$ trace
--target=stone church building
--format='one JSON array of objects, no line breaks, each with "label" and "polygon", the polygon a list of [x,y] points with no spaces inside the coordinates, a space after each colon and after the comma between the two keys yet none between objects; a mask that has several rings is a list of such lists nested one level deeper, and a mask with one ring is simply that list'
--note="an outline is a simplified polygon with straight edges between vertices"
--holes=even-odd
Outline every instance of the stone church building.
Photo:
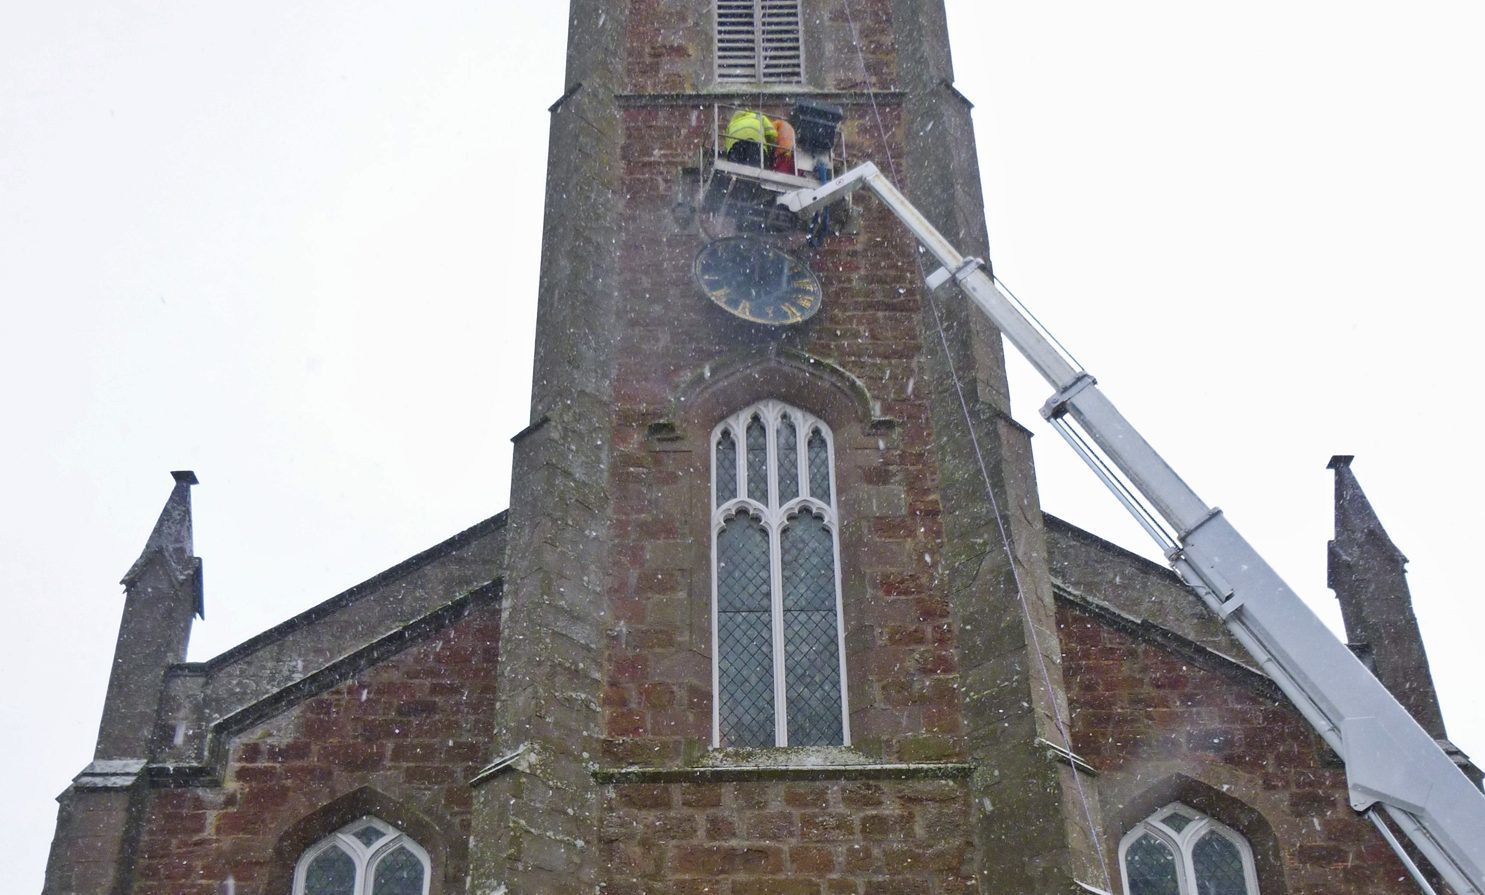
[{"label": "stone church building", "polygon": [[[938,0],[572,0],[566,83],[552,116],[530,425],[516,436],[511,507],[205,662],[185,662],[190,627],[204,600],[191,534],[190,473],[183,471],[125,584],[124,612],[94,759],[62,793],[46,895],[641,895],[960,895],[974,892],[1271,895],[1417,891],[1377,831],[1349,809],[1341,764],[1172,573],[1040,511],[1027,429],[1011,419],[1000,336],[949,289],[927,291],[915,242],[882,206],[865,197],[802,224],[765,213],[773,193],[871,159],[967,254],[988,255],[969,104],[954,88],[944,11]],[[1329,568],[1353,647],[1437,739],[1445,733],[1396,551],[1372,513],[1347,463],[1336,458],[1337,530]],[[794,124],[796,146],[748,157],[726,141],[733,115],[749,111]]]}]

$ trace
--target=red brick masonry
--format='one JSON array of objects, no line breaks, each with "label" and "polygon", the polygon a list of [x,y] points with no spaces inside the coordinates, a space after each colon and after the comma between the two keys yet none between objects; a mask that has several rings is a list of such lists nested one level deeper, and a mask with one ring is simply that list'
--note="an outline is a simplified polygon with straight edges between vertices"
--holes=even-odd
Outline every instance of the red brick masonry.
[{"label": "red brick masonry", "polygon": [[[468,782],[486,758],[494,699],[499,635],[498,604],[474,606],[467,617],[345,683],[307,700],[232,740],[223,786],[156,789],[145,826],[135,889],[139,895],[287,894],[277,886],[287,880],[300,846],[291,847],[289,856],[274,855],[280,839],[310,814],[363,787],[372,787],[444,834],[422,844],[446,865],[434,871],[441,878],[451,862],[462,880],[472,794]],[[333,828],[303,834],[314,840]]]}]

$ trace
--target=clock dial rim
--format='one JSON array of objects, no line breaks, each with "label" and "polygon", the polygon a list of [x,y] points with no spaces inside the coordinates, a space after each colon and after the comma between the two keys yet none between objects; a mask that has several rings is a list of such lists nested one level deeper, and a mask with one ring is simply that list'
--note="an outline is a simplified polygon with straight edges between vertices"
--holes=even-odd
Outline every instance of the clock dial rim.
[{"label": "clock dial rim", "polygon": [[[785,326],[803,323],[815,315],[823,302],[823,288],[818,277],[803,260],[770,242],[746,235],[734,235],[711,240],[699,250],[692,264],[693,279],[711,302],[738,319],[765,326]],[[760,250],[780,259],[787,265],[789,286],[760,295],[754,291],[745,301],[729,303],[723,294],[736,285],[735,268],[730,268],[726,274],[708,268],[708,259],[717,257],[731,245],[746,245],[751,250]],[[769,308],[793,308],[795,316],[767,317],[737,308],[737,303],[746,307],[761,299],[766,300]],[[707,276],[729,278],[733,281],[719,286],[708,285]],[[798,307],[797,298],[806,294],[813,296],[813,300],[802,307]],[[801,276],[807,278],[807,286],[800,288],[795,285]]]}]

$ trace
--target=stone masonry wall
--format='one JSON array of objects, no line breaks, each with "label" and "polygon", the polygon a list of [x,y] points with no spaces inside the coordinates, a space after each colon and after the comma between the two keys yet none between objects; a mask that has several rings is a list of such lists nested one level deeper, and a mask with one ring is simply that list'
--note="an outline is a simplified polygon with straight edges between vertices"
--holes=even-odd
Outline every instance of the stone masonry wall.
[{"label": "stone masonry wall", "polygon": [[[614,622],[609,637],[609,738],[648,741],[609,757],[638,760],[634,748],[660,751],[669,761],[681,757],[683,741],[711,741],[709,440],[712,424],[764,395],[792,402],[826,419],[835,430],[852,720],[860,741],[873,741],[887,758],[943,758],[955,754],[959,725],[952,629],[946,602],[933,583],[941,532],[927,411],[918,386],[918,298],[907,245],[879,208],[868,208],[862,237],[835,240],[810,258],[827,292],[823,310],[810,322],[783,331],[737,322],[705,300],[692,281],[691,262],[704,241],[699,233],[672,226],[668,210],[681,164],[710,133],[710,115],[680,105],[624,111],[627,132],[672,135],[665,144],[625,141],[630,153],[645,153],[627,166],[628,219],[649,223],[624,229],[620,272],[625,291],[624,338],[615,385],[618,413],[612,437],[615,522],[609,589]],[[730,364],[739,365],[738,381],[769,367],[768,354],[782,348],[836,363],[869,394],[850,407],[802,382],[812,374],[774,377],[777,390],[741,384],[724,399],[688,390],[688,380],[726,379]],[[662,419],[678,424],[673,438],[655,439],[648,427]],[[870,430],[872,413],[895,420],[882,430]]]},{"label": "stone masonry wall", "polygon": [[[885,0],[830,0],[802,4],[802,32],[806,87],[818,90],[861,89],[868,83],[878,90],[900,86],[891,4]],[[629,89],[639,92],[690,93],[714,87],[712,49],[713,5],[692,0],[629,0],[624,63]]]},{"label": "stone masonry wall", "polygon": [[601,835],[604,862],[612,874],[605,895],[942,895],[976,892],[970,810],[964,786],[959,781],[801,782],[751,782],[618,785],[610,788]]},{"label": "stone masonry wall", "polygon": [[[613,505],[602,763],[611,766],[681,767],[695,763],[712,745],[709,433],[718,420],[766,396],[797,405],[829,422],[835,438],[848,694],[853,747],[874,759],[912,762],[964,757],[956,636],[948,600],[937,577],[942,539],[928,392],[922,385],[921,296],[911,240],[878,202],[862,201],[862,232],[812,249],[796,236],[781,241],[820,276],[826,298],[819,314],[802,325],[770,329],[738,321],[706,300],[692,280],[692,261],[708,238],[695,219],[697,150],[712,146],[713,105],[700,97],[622,97],[624,208],[618,242],[620,296],[610,475]],[[601,831],[607,893],[955,893],[975,890],[972,811],[966,781],[768,781],[605,785]],[[639,89],[683,91],[704,79],[693,42],[710,39],[709,24],[660,0],[630,6],[629,78]],[[900,99],[887,94],[873,107],[863,98],[831,97],[846,105],[845,139],[857,158],[905,157]],[[812,84],[859,89],[862,60],[843,38],[847,27],[841,7],[831,3],[809,40],[842,42],[835,52],[806,54]],[[853,3],[867,64],[879,88],[891,85],[893,51],[887,3]],[[763,109],[776,116],[788,112],[784,99]]]},{"label": "stone masonry wall", "polygon": [[[881,757],[904,760],[942,759],[960,755],[955,640],[947,599],[936,582],[941,531],[926,391],[917,384],[923,347],[917,326],[919,299],[909,243],[880,206],[866,203],[862,236],[832,238],[821,250],[796,249],[820,276],[825,292],[824,308],[812,319],[794,327],[770,329],[737,321],[709,303],[692,281],[691,261],[705,242],[702,232],[674,224],[669,209],[677,191],[688,188],[680,169],[710,137],[711,109],[682,103],[625,110],[627,225],[621,235],[622,345],[614,388],[618,411],[611,442],[614,513],[606,715],[613,762],[674,762],[689,748],[707,748],[711,734],[709,435],[715,422],[765,396],[787,401],[826,419],[835,434],[852,740]],[[857,145],[870,144],[865,108],[852,108]],[[835,370],[778,362],[780,354],[826,360]],[[661,420],[676,427],[660,439],[649,428]],[[884,125],[895,127],[897,109],[883,108]],[[892,421],[874,429],[875,417]]]},{"label": "stone masonry wall", "polygon": [[[1418,890],[1376,831],[1348,807],[1344,767],[1280,695],[1247,672],[1203,663],[1120,630],[1085,609],[1060,600],[1059,617],[1076,752],[1098,769],[1109,865],[1117,869],[1117,844],[1129,827],[1170,800],[1186,800],[1247,834],[1254,847],[1263,895],[1337,895],[1350,892],[1411,893]],[[1224,796],[1243,804],[1226,806]]]},{"label": "stone masonry wall", "polygon": [[[782,116],[789,98],[768,92],[708,95],[710,14],[691,0],[640,0],[627,5],[626,82],[631,93],[620,97],[623,207],[616,230],[619,287],[611,476],[612,514],[602,762],[609,766],[684,767],[706,762],[712,734],[709,436],[714,423],[764,397],[789,402],[827,421],[835,434],[846,674],[852,747],[863,757],[888,762],[975,761],[982,772],[953,785],[976,856],[966,867],[890,883],[904,891],[952,891],[960,873],[1027,891],[1059,891],[1069,886],[1079,844],[1061,819],[1062,771],[1033,745],[1062,698],[1058,679],[1043,693],[1028,678],[1028,638],[1035,629],[1057,668],[1044,554],[1035,525],[1010,524],[1036,617],[1024,624],[1007,571],[994,561],[975,571],[989,517],[963,511],[953,534],[945,534],[945,476],[954,475],[962,504],[984,504],[957,402],[948,386],[935,318],[925,304],[915,243],[879,201],[860,196],[861,231],[812,248],[796,237],[775,238],[821,277],[823,309],[805,324],[770,329],[737,321],[702,297],[691,276],[696,253],[714,235],[698,222],[698,154],[711,150],[713,120],[727,121],[734,103]],[[805,5],[805,88],[842,107],[849,162],[872,160],[911,185],[937,190],[924,209],[971,252],[984,241],[971,143],[942,144],[945,132],[968,133],[968,105],[950,87],[943,22],[911,3],[857,0]],[[946,315],[1003,504],[1031,520],[1039,519],[1025,440],[973,399],[1004,395],[998,338],[951,311]],[[606,836],[651,822],[704,837],[704,819],[680,820],[688,784],[668,784],[649,822],[621,801],[648,790],[624,785],[606,788],[605,807],[630,820],[602,827]],[[719,875],[780,892],[803,820],[781,826],[762,867]],[[662,877],[683,892],[693,876],[668,847],[639,849],[647,890],[664,891]],[[800,877],[797,891],[817,891],[847,867],[844,851],[831,856],[832,871]],[[755,835],[715,840],[729,850],[766,844]],[[787,808],[775,791],[759,786],[764,813]],[[817,783],[827,804],[840,804],[839,781]],[[841,842],[862,842],[868,834],[852,821]],[[832,883],[854,892],[862,877]],[[966,179],[942,190],[947,171]]]},{"label": "stone masonry wall", "polygon": [[[375,790],[358,804],[373,807],[415,837],[435,859],[433,894],[463,892],[471,795],[469,781],[486,758],[499,646],[499,607],[492,601],[474,605],[464,618],[347,682],[309,698],[270,721],[239,735],[231,742],[222,786],[162,788],[153,792],[135,876],[136,895],[259,895],[285,895],[294,863],[303,848],[366,810],[352,804],[352,817],[326,817],[327,828],[317,830],[302,821],[350,794]],[[297,832],[302,841],[284,841]]]}]

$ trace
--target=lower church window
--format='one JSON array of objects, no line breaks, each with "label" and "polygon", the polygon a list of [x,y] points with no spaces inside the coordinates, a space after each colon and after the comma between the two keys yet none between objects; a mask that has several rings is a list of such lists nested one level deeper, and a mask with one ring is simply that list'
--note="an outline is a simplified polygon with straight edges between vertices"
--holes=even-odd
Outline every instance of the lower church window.
[{"label": "lower church window", "polygon": [[713,431],[713,570],[714,744],[729,747],[844,745],[849,742],[845,700],[832,435],[824,422],[779,401],[764,401],[725,420]]},{"label": "lower church window", "polygon": [[306,850],[296,866],[293,895],[428,895],[430,866],[427,852],[407,836],[388,824],[374,817],[364,817],[332,834]]},{"label": "lower church window", "polygon": [[1259,895],[1251,847],[1241,834],[1181,803],[1174,803],[1161,809],[1137,825],[1121,840],[1119,853],[1126,895]]}]

